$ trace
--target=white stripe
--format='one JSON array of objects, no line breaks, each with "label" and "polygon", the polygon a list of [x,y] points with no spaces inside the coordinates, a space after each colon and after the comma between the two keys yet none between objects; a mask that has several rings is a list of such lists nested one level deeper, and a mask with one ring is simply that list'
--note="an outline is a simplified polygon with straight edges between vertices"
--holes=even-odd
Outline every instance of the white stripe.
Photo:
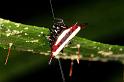
[{"label": "white stripe", "polygon": [[55,56],[58,54],[59,54],[59,53],[70,40],[80,31],[81,27],[79,25],[78,27],[66,40],[56,51],[57,52],[52,52],[54,57]]},{"label": "white stripe", "polygon": [[66,34],[67,33],[69,32],[71,28],[70,28],[68,29],[67,29],[64,31],[62,33],[58,38],[55,44],[56,46]]}]

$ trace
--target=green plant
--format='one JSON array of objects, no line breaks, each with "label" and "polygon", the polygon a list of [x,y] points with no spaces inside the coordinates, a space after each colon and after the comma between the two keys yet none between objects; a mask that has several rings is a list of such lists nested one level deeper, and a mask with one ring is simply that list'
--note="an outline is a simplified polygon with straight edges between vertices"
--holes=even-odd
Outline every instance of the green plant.
[{"label": "green plant", "polygon": [[[10,44],[12,44],[11,49],[11,55],[15,55],[15,57],[22,57],[18,55],[22,55],[26,58],[24,60],[28,59],[28,57],[30,61],[30,57],[25,54],[31,55],[30,56],[35,54],[34,61],[35,60],[37,60],[34,62],[29,62],[22,65],[26,65],[22,68],[25,68],[25,66],[32,66],[32,63],[36,63],[38,61],[41,61],[41,59],[45,61],[44,55],[46,55],[48,58],[50,53],[50,48],[49,43],[47,39],[48,34],[49,36],[49,31],[47,28],[34,26],[17,23],[7,20],[0,18],[0,55],[1,53],[0,62],[1,62],[0,65],[3,65],[4,65],[5,59],[7,55],[8,49]],[[124,65],[124,46],[115,45],[105,44],[98,42],[93,41],[83,38],[75,36],[72,40],[70,45],[64,49],[64,53],[62,54],[61,52],[60,54],[56,56],[56,58],[69,59],[77,59],[77,44],[80,44],[80,50],[81,60],[95,61],[99,61],[106,62],[110,60],[113,60],[122,62]],[[8,65],[9,68],[5,67],[4,70],[2,66],[1,67],[0,69],[2,69],[1,74],[3,74],[1,77],[7,76],[5,74],[4,76],[4,71],[8,69],[8,70],[12,70],[12,66]],[[43,57],[38,59],[40,60],[35,59],[36,56],[37,57],[41,55]],[[21,66],[21,63],[20,66],[15,68],[15,70],[20,70]],[[14,58],[12,59],[17,59],[13,61],[12,62],[13,63],[16,61],[18,61],[19,58]],[[12,73],[16,75],[15,71],[14,73],[13,71]],[[8,73],[6,74],[12,74],[10,73],[12,72]],[[13,65],[15,67],[16,65],[17,64]],[[9,60],[11,61],[11,59]]]},{"label": "green plant", "polygon": [[[0,47],[6,49],[8,49],[10,43],[12,43],[12,50],[22,51],[26,51],[34,53],[36,53],[44,55],[48,55],[50,54],[50,50],[49,43],[47,39],[47,35],[49,35],[49,30],[47,28],[34,26],[21,24],[19,23],[15,23],[8,20],[0,19]],[[105,44],[98,42],[93,41],[85,39],[86,38],[74,37],[76,38],[72,39],[72,44],[69,45],[64,51],[66,52],[61,55],[56,56],[65,59],[70,59],[72,57],[73,59],[77,59],[76,54],[77,49],[76,45],[79,44],[81,45],[81,59],[84,60],[89,60],[98,61],[98,60],[102,61],[113,60],[117,60],[123,62],[124,56],[124,46],[113,45]]]}]

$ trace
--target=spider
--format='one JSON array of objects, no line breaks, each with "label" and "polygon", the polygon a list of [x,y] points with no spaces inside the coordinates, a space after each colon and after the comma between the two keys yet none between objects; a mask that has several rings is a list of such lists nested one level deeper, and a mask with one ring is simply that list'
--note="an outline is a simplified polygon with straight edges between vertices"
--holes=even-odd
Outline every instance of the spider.
[{"label": "spider", "polygon": [[87,23],[81,24],[83,25],[78,25],[77,23],[73,25],[70,27],[66,26],[64,23],[63,19],[59,18],[55,18],[54,21],[52,28],[49,28],[50,32],[50,35],[48,39],[50,43],[51,49],[51,54],[49,62],[50,65],[51,61],[53,58],[54,57],[60,53],[58,52],[63,52],[64,47],[70,43],[70,41],[81,29],[86,27]]}]

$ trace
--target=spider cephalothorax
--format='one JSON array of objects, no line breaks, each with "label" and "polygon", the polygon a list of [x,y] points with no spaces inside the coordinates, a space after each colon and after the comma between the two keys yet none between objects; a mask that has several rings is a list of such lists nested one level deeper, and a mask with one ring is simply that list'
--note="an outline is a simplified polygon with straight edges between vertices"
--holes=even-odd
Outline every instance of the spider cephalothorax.
[{"label": "spider cephalothorax", "polygon": [[55,42],[60,34],[63,30],[67,29],[67,27],[64,23],[63,19],[57,18],[55,18],[53,22],[53,24],[52,28],[48,29],[50,30],[50,36],[49,39],[51,48]]}]

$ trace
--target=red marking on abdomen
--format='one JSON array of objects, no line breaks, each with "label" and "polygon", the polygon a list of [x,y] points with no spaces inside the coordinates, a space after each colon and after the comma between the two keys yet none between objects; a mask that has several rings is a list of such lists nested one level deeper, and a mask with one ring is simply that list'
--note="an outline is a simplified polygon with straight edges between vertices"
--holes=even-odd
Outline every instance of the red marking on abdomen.
[{"label": "red marking on abdomen", "polygon": [[63,44],[68,37],[73,33],[73,31],[77,29],[78,27],[78,26],[76,25],[72,26],[70,29],[69,27],[70,31],[67,33],[66,34],[60,41],[57,45],[54,45],[57,43],[55,42],[56,43],[52,46],[52,52],[56,52],[56,51],[61,45],[62,44]]}]

